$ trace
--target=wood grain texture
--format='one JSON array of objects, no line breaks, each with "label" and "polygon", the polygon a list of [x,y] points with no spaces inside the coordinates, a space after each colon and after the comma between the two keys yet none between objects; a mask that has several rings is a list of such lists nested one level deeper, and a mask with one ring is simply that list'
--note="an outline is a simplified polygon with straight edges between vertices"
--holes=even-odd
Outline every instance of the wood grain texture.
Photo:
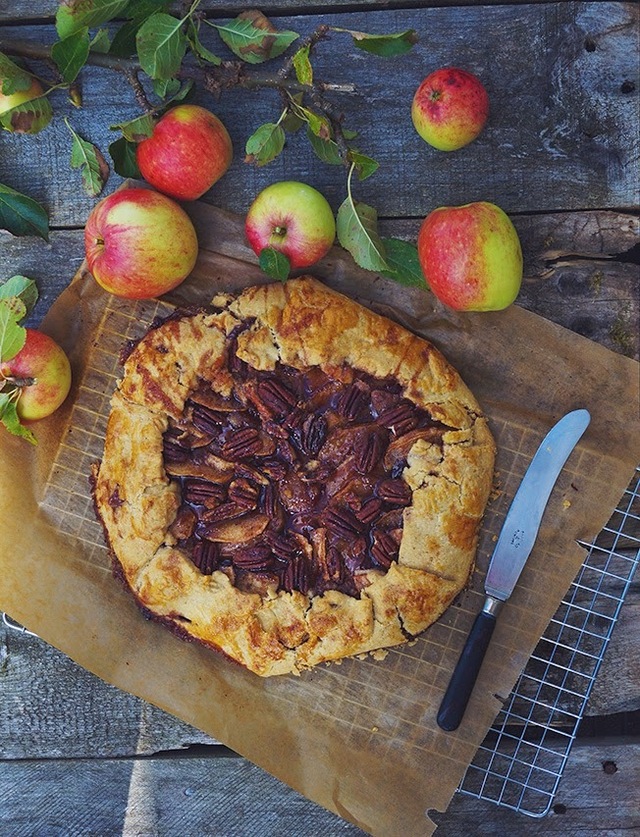
[{"label": "wood grain texture", "polygon": [[[412,53],[397,59],[380,59],[353,48],[349,36],[334,33],[329,42],[320,45],[314,60],[318,79],[357,82],[358,94],[338,98],[335,105],[347,114],[345,124],[359,132],[360,149],[380,162],[379,172],[355,187],[357,198],[373,205],[383,217],[422,217],[435,206],[484,199],[494,201],[510,213],[629,208],[637,199],[637,100],[624,84],[639,86],[636,38],[639,7],[630,3],[566,3],[519,6],[517,15],[508,6],[407,9],[279,18],[279,24],[308,34],[321,22],[370,31],[395,31],[413,27],[422,38]],[[81,76],[85,107],[75,110],[62,90],[51,95],[57,119],[42,133],[32,137],[2,135],[2,156],[13,163],[2,175],[7,184],[45,203],[54,227],[82,226],[95,201],[82,193],[79,173],[69,171],[70,136],[62,117],[67,116],[76,130],[104,151],[117,136],[109,126],[140,114],[132,93],[125,81],[97,68],[85,68]],[[243,162],[245,140],[260,124],[278,117],[282,104],[274,91],[238,91],[223,94],[218,103],[202,92],[194,100],[212,107],[228,126],[237,152],[230,170],[205,199],[243,214],[261,187],[280,179],[303,180],[321,189],[335,209],[346,196],[345,171],[319,162],[301,132],[290,136],[284,154],[271,164],[258,170]],[[484,79],[491,99],[491,115],[484,133],[466,149],[450,154],[435,151],[420,139],[412,127],[409,113],[414,90],[429,70],[444,64],[461,64]],[[49,43],[56,39],[53,26],[0,27],[0,40],[6,49],[12,39],[29,39]],[[116,188],[118,177],[112,177],[106,190]]]},{"label": "wood grain texture", "polygon": [[[0,762],[0,832],[8,837],[29,837],[33,835],[108,834],[198,837],[202,835],[231,835],[238,837],[278,837],[285,835],[361,835],[365,833],[307,800],[245,760],[225,755],[203,755],[201,750],[192,755],[179,755],[169,758],[60,760]],[[637,789],[640,783],[640,740],[632,739],[624,746],[611,739],[575,744],[551,812],[541,819],[533,819],[485,801],[457,793],[445,814],[431,813],[439,824],[438,837],[488,837],[518,834],[529,837],[554,834],[584,836],[629,834],[640,828],[640,809],[637,803]]]}]

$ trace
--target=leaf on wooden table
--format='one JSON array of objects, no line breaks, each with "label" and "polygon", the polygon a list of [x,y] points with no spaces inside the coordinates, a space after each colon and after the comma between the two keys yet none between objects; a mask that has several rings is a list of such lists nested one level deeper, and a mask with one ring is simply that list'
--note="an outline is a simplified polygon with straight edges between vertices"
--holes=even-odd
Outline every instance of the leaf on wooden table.
[{"label": "leaf on wooden table", "polygon": [[0,79],[2,79],[2,83],[0,91],[3,95],[8,96],[14,93],[28,90],[33,81],[33,76],[21,67],[16,64],[4,54],[0,52]]},{"label": "leaf on wooden table", "polygon": [[25,304],[18,296],[13,295],[0,298],[2,305],[7,307],[15,319],[16,323],[18,323],[27,315],[27,309]]},{"label": "leaf on wooden table", "polygon": [[210,21],[205,22],[217,30],[222,40],[235,55],[247,63],[255,64],[264,62],[280,55],[300,36],[296,33],[289,30],[278,31],[261,12],[254,11],[241,13],[238,17],[224,25],[214,23]]},{"label": "leaf on wooden table", "polygon": [[293,133],[299,130],[302,126],[306,124],[304,120],[292,109],[296,106],[301,106],[304,95],[303,93],[298,93],[291,96],[290,97],[291,102],[284,117],[280,123],[286,132]]},{"label": "leaf on wooden table", "polygon": [[379,167],[379,163],[375,160],[361,153],[354,149],[350,149],[347,156],[349,161],[353,163],[358,174],[359,180],[364,180],[376,172]]},{"label": "leaf on wooden table", "polygon": [[11,434],[22,438],[28,441],[32,444],[37,444],[37,439],[31,430],[20,422],[17,412],[16,394],[15,390],[11,393],[0,392],[0,421]]},{"label": "leaf on wooden table", "polygon": [[187,34],[187,38],[192,51],[196,57],[215,66],[219,66],[222,62],[221,58],[214,54],[213,52],[203,45],[199,35],[199,29],[195,24],[193,20],[190,19]]},{"label": "leaf on wooden table", "polygon": [[342,156],[338,144],[332,139],[323,139],[314,134],[308,126],[307,131],[307,137],[316,156],[323,162],[330,165],[343,165],[345,161]]},{"label": "leaf on wooden table", "polygon": [[418,40],[415,30],[407,30],[399,33],[376,35],[335,27],[334,31],[346,32],[352,36],[354,45],[360,49],[380,57],[393,57],[405,54],[411,50]]},{"label": "leaf on wooden table", "polygon": [[337,215],[337,236],[340,243],[351,254],[358,265],[365,269],[373,271],[381,271],[388,268],[385,256],[385,249],[377,230],[377,211],[372,207],[361,202],[355,202],[348,196],[339,208]]},{"label": "leaf on wooden table", "polygon": [[300,83],[306,85],[312,85],[313,81],[313,70],[310,59],[310,44],[306,45],[298,49],[293,56],[292,61],[296,76]]},{"label": "leaf on wooden table", "polygon": [[381,271],[382,275],[395,281],[404,286],[411,287],[427,288],[426,280],[420,266],[417,248],[415,244],[399,239],[385,237],[382,241],[385,248],[386,259],[389,269]]},{"label": "leaf on wooden table", "polygon": [[24,305],[27,313],[32,310],[36,303],[38,298],[38,293],[37,286],[34,280],[19,274],[17,274],[4,281],[0,286],[0,299],[7,299],[11,297],[16,297],[20,299]]},{"label": "leaf on wooden table", "polygon": [[85,64],[89,55],[90,45],[89,31],[87,27],[83,27],[52,45],[51,50],[51,55],[65,83],[70,84],[75,80],[79,72]]},{"label": "leaf on wooden table", "polygon": [[110,126],[110,130],[120,130],[123,136],[127,141],[136,143],[152,135],[154,127],[154,119],[150,114],[145,114],[127,122],[117,124]]},{"label": "leaf on wooden table", "polygon": [[186,37],[182,29],[184,21],[164,13],[157,13],[148,18],[139,29],[136,36],[136,45],[139,62],[144,72],[152,79],[168,79],[173,77],[177,74],[186,51],[187,43]]},{"label": "leaf on wooden table", "polygon": [[287,280],[290,272],[290,263],[288,257],[279,251],[272,248],[264,248],[259,255],[259,264],[261,269],[272,278],[283,282]]},{"label": "leaf on wooden table", "polygon": [[161,12],[168,12],[171,5],[170,0],[131,0],[122,13],[128,20],[115,32],[109,52],[116,57],[128,57],[136,53],[136,35],[143,23],[154,14]]},{"label": "leaf on wooden table", "polygon": [[33,199],[14,190],[0,183],[0,228],[5,229],[17,236],[37,235],[47,241],[49,232],[48,217],[44,208]]},{"label": "leaf on wooden table", "polygon": [[58,35],[61,39],[73,34],[84,27],[92,28],[107,22],[118,16],[127,6],[130,0],[65,0],[59,4],[56,14],[56,28]]},{"label": "leaf on wooden table", "polygon": [[282,151],[284,147],[286,138],[283,128],[278,123],[265,123],[258,128],[249,138],[246,143],[245,149],[246,153],[245,162],[253,164],[257,166],[263,166],[275,159]]},{"label": "leaf on wooden table", "polygon": [[331,139],[332,135],[331,125],[329,119],[325,116],[316,112],[309,108],[304,106],[296,100],[291,100],[290,106],[293,113],[297,115],[302,120],[307,123],[309,128],[313,134],[321,139]]},{"label": "leaf on wooden table", "polygon": [[111,41],[109,31],[105,28],[99,29],[91,40],[90,45],[90,49],[94,52],[105,54],[109,52],[111,47]]},{"label": "leaf on wooden table", "polygon": [[14,301],[17,297],[12,297],[8,299],[0,299],[0,362],[6,362],[15,356],[24,346],[26,339],[26,329],[19,325],[19,320],[25,316],[26,312],[26,306],[21,302],[21,309],[17,311]]},{"label": "leaf on wooden table", "polygon": [[136,152],[136,143],[128,141],[124,136],[111,143],[108,147],[109,153],[113,161],[115,173],[125,178],[141,179],[141,174],[137,165]]},{"label": "leaf on wooden table", "polygon": [[36,134],[46,128],[52,119],[53,113],[50,102],[46,96],[40,96],[16,106],[0,114],[0,125],[6,130],[13,133]]},{"label": "leaf on wooden table", "polygon": [[110,171],[109,166],[98,147],[78,135],[65,118],[66,124],[72,136],[71,158],[70,162],[73,169],[80,169],[85,190],[90,196],[96,196],[100,194],[109,176]]}]

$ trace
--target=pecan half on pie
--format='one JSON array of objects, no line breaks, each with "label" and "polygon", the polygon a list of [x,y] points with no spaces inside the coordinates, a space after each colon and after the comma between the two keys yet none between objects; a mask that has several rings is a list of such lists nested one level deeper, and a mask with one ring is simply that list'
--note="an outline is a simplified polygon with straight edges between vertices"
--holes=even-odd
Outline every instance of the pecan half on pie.
[{"label": "pecan half on pie", "polygon": [[414,637],[436,620],[466,583],[474,561],[478,532],[493,477],[494,442],[476,401],[455,370],[431,344],[308,277],[249,289],[208,312],[175,314],[147,333],[129,355],[112,402],[103,458],[93,474],[95,503],[118,571],[144,611],[188,637],[201,641],[262,676],[296,672],[318,663],[396,645]]}]

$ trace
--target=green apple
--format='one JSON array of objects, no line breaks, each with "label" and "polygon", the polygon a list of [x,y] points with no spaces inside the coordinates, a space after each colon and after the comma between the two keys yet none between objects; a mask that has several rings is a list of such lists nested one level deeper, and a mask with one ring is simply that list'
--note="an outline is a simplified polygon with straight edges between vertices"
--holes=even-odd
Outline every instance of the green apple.
[{"label": "green apple", "polygon": [[248,242],[258,256],[266,247],[279,251],[288,258],[291,269],[308,267],[320,260],[330,249],[335,239],[336,227],[334,214],[326,198],[314,188],[304,183],[293,181],[282,181],[270,185],[260,192],[250,207],[245,220],[245,231]]},{"label": "green apple", "polygon": [[413,123],[419,135],[428,143],[439,150],[448,151],[457,150],[467,145],[477,137],[483,128],[488,117],[489,105],[488,94],[479,79],[470,72],[457,68],[442,68],[428,75],[417,89],[413,99],[411,113]]},{"label": "green apple", "polygon": [[209,190],[229,168],[233,154],[232,142],[224,125],[213,113],[198,105],[182,104],[168,110],[155,125],[152,135],[139,143],[136,148],[137,164],[144,179],[156,189],[178,200],[195,200]]},{"label": "green apple", "polygon": [[85,227],[85,251],[89,270],[97,282],[106,290],[115,295],[132,299],[149,299],[170,291],[182,282],[194,267],[198,252],[198,244],[195,229],[188,215],[175,201],[163,194],[146,188],[133,187],[119,190],[100,201],[91,212]]},{"label": "green apple", "polygon": [[15,356],[2,363],[0,370],[0,376],[20,389],[16,407],[18,416],[22,421],[33,421],[49,416],[63,403],[69,392],[71,384],[71,369],[69,361],[64,351],[51,337],[35,329],[27,328],[25,344]]},{"label": "green apple", "polygon": [[464,311],[480,311],[501,310],[513,303],[519,293],[523,272],[523,257],[518,235],[509,217],[497,205],[487,202],[476,202],[457,207],[440,207],[426,217],[419,232],[417,242],[419,261],[427,283],[436,297],[453,309]]}]

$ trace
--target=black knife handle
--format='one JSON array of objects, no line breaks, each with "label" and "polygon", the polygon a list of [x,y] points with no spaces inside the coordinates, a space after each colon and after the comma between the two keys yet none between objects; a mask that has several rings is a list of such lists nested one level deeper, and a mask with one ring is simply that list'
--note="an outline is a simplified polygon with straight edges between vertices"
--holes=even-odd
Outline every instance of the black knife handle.
[{"label": "black knife handle", "polygon": [[483,610],[477,616],[468,637],[455,668],[440,707],[437,717],[437,723],[444,731],[452,731],[457,729],[463,717],[496,623],[496,616]]}]

